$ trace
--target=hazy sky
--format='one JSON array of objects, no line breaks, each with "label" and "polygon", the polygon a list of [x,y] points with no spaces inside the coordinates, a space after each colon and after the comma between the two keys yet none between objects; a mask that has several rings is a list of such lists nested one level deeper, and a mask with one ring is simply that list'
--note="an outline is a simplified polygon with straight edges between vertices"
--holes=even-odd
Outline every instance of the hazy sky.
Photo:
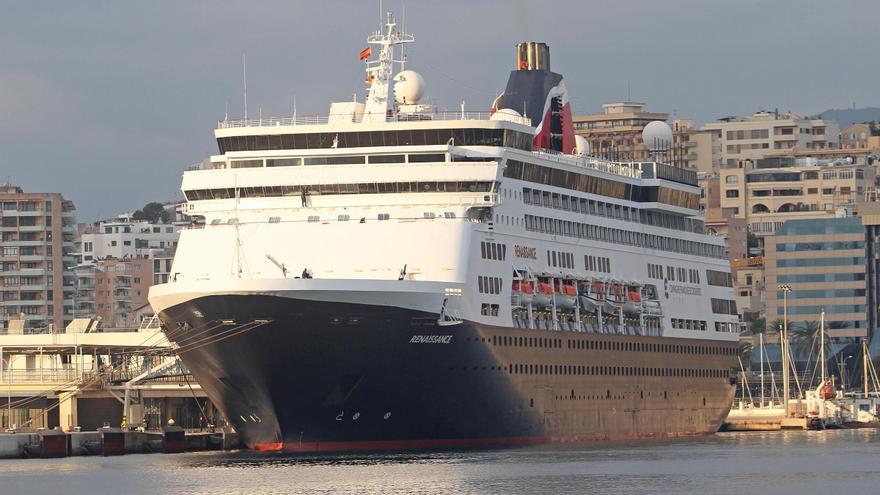
[{"label": "hazy sky", "polygon": [[[0,22],[0,182],[7,178],[31,191],[59,191],[76,203],[79,221],[89,221],[138,208],[148,201],[178,199],[181,170],[217,151],[212,131],[228,102],[230,116],[242,114],[242,53],[247,53],[249,113],[290,114],[295,94],[300,115],[327,112],[329,101],[364,97],[363,64],[356,58],[370,32],[378,28],[378,1],[279,1],[205,2],[159,1],[51,2],[6,0]],[[425,76],[430,103],[456,109],[463,99],[469,109],[485,109],[504,86],[514,63],[514,43],[526,39],[550,43],[553,70],[564,74],[576,113],[599,112],[601,103],[626,98],[628,80],[633,100],[647,102],[649,110],[664,111],[703,122],[727,115],[777,108],[807,114],[851,105],[880,106],[878,50],[880,43],[880,1],[698,1],[694,0],[582,1],[385,0],[384,7],[401,17],[406,6],[406,24],[417,40],[408,51],[409,67]]]}]

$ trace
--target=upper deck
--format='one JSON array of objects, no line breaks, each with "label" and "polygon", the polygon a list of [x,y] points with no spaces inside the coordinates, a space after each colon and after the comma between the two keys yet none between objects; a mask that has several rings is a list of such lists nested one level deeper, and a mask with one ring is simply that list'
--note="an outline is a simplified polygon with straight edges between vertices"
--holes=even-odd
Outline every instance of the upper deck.
[{"label": "upper deck", "polygon": [[[355,121],[355,115],[346,113],[344,114],[310,115],[306,116],[276,116],[255,118],[226,119],[219,121],[216,130],[274,127],[315,126],[354,123],[359,128],[363,127],[364,123]],[[397,113],[387,115],[384,123],[403,122],[410,123],[417,122],[476,121],[511,122],[527,127],[531,127],[531,122],[529,118],[510,115],[505,115],[503,120],[491,120],[491,112],[481,111],[434,111],[405,114]],[[383,122],[373,122],[369,124],[381,124]]]}]

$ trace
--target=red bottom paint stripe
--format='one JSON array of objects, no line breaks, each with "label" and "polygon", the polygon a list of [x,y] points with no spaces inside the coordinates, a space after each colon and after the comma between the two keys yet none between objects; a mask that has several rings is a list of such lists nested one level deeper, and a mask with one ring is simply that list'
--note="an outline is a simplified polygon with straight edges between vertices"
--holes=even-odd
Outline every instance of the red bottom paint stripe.
[{"label": "red bottom paint stripe", "polygon": [[263,451],[279,451],[295,453],[391,450],[413,450],[523,446],[556,443],[590,442],[601,441],[623,441],[640,439],[686,437],[707,435],[715,432],[677,432],[672,433],[623,434],[615,435],[582,435],[560,436],[455,439],[440,439],[336,442],[295,442],[275,443],[260,443],[249,446],[252,450]]}]

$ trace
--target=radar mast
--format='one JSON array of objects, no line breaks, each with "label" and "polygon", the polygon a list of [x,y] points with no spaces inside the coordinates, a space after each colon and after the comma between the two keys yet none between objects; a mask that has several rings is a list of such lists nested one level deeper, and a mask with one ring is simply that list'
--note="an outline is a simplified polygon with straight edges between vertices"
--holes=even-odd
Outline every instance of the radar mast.
[{"label": "radar mast", "polygon": [[365,105],[362,122],[366,123],[385,122],[387,118],[390,86],[389,85],[394,63],[393,56],[394,46],[415,41],[411,34],[402,33],[396,29],[396,22],[389,11],[383,31],[376,31],[367,39],[369,45],[379,45],[379,56],[377,60],[366,62],[367,81],[370,85]]}]

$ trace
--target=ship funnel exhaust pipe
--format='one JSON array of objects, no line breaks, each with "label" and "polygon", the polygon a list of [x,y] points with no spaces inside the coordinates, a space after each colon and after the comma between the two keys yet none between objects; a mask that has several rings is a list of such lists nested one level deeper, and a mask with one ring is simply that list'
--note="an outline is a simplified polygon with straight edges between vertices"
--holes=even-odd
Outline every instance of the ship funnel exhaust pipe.
[{"label": "ship funnel exhaust pipe", "polygon": [[533,70],[550,71],[550,61],[549,46],[541,42],[521,42],[516,45],[517,65],[517,70]]}]

